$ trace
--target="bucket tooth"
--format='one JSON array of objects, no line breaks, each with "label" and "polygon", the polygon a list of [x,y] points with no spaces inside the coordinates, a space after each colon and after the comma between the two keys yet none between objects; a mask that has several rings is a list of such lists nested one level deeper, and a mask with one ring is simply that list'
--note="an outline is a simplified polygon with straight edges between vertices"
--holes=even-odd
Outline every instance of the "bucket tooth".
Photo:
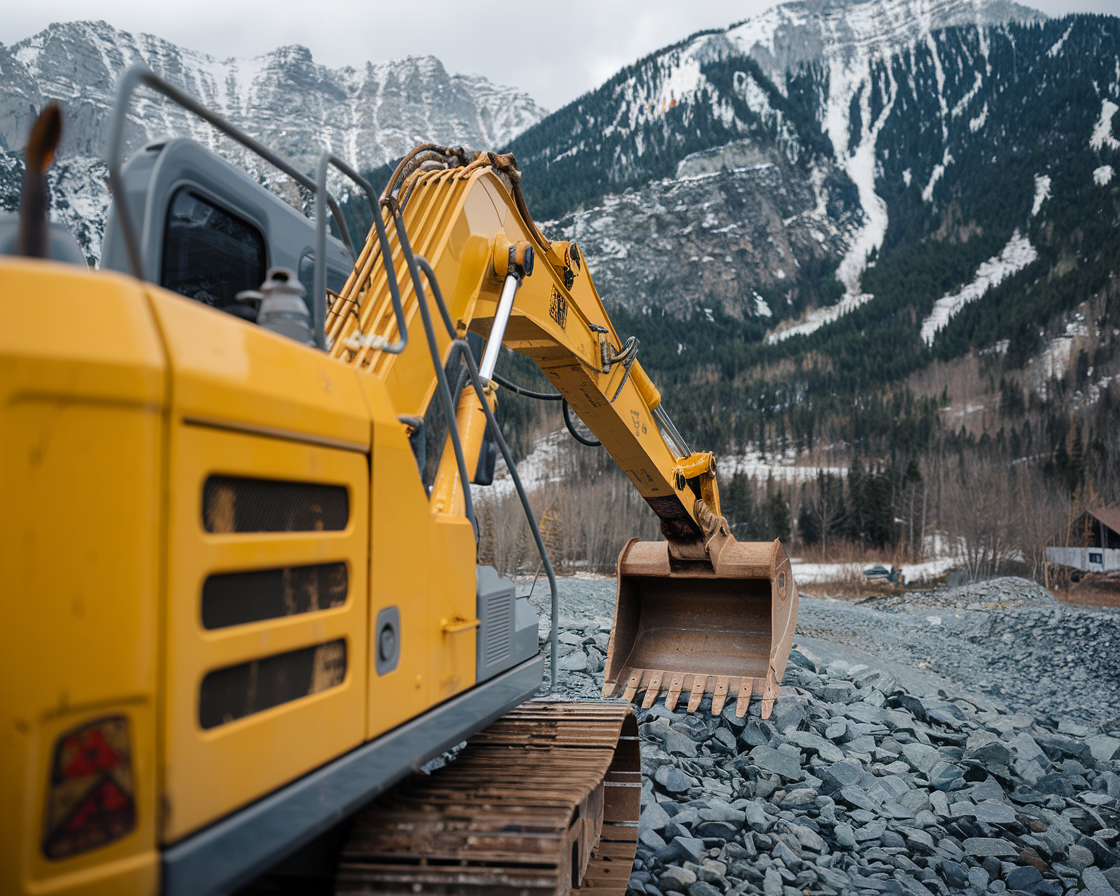
[{"label": "bucket tooth", "polygon": [[653,706],[658,696],[663,676],[662,672],[653,672],[646,689],[645,697],[641,707],[647,709]]},{"label": "bucket tooth", "polygon": [[718,676],[715,689],[713,693],[712,709],[711,710],[713,715],[721,715],[728,693],[730,680],[728,676]]},{"label": "bucket tooth", "polygon": [[642,677],[642,672],[638,671],[630,676],[624,694],[624,699],[628,702],[632,702],[639,688]]},{"label": "bucket tooth", "polygon": [[668,692],[666,696],[665,705],[668,710],[675,711],[681,692],[684,678],[683,674],[673,674]]},{"label": "bucket tooth", "polygon": [[687,707],[687,711],[691,713],[695,712],[702,700],[706,689],[708,675],[695,675]]},{"label": "bucket tooth", "polygon": [[735,711],[736,718],[743,718],[747,713],[752,692],[753,682],[751,678],[744,677],[741,681]]},{"label": "bucket tooth", "polygon": [[778,695],[778,687],[774,680],[774,671],[772,666],[767,675],[766,688],[762,698],[761,715],[762,719],[768,719],[772,712],[774,702]]}]

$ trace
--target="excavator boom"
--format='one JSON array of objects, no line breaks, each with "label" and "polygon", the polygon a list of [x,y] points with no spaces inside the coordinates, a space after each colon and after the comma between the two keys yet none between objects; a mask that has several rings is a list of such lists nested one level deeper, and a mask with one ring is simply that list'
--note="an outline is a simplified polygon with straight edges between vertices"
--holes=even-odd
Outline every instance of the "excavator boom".
[{"label": "excavator boom", "polygon": [[[419,313],[420,301],[442,304],[441,282],[447,287],[446,309],[433,308],[430,315],[445,313],[452,332],[437,333],[444,359],[454,338],[473,333],[488,339],[481,366],[483,380],[490,380],[499,347],[505,346],[531,358],[598,439],[660,519],[666,542],[629,544],[619,558],[616,618],[605,671],[604,695],[633,697],[643,691],[647,707],[662,691],[673,705],[686,690],[690,712],[710,693],[717,713],[731,695],[741,716],[754,692],[761,698],[761,713],[769,715],[789,652],[797,614],[797,592],[784,551],[778,543],[738,544],[721,516],[716,463],[712,452],[690,450],[662,407],[661,396],[638,360],[639,340],[621,338],[609,318],[577,244],[547,241],[531,220],[520,193],[518,169],[513,157],[424,145],[402,160],[382,197],[382,227],[372,229],[353,272],[327,314],[327,340],[336,359],[394,382],[404,397],[403,413],[413,418],[423,413],[434,391],[430,360],[415,346],[394,355],[377,349],[400,341],[400,316],[394,312],[393,287],[420,256],[431,273],[426,291],[415,276],[398,297],[408,328]],[[468,476],[473,478],[486,427],[480,400],[467,389],[458,406],[457,419]],[[466,499],[449,445],[434,486],[433,502],[447,513],[461,512]]]}]

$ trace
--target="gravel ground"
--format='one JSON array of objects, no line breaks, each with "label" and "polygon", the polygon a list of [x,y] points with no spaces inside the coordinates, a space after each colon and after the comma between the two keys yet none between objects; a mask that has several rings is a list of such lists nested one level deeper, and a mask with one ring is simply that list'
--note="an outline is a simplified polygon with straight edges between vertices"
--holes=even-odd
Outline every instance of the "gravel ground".
[{"label": "gravel ground", "polygon": [[[1021,579],[1002,579],[963,588],[905,594],[856,604],[802,597],[798,636],[772,718],[760,720],[757,699],[744,719],[735,719],[733,703],[712,718],[708,697],[695,715],[665,710],[663,700],[638,714],[642,738],[644,787],[639,849],[630,883],[631,894],[706,896],[895,893],[923,894],[1006,892],[1118,896],[1120,885],[1120,612],[1059,605],[1045,591]],[[598,698],[614,600],[613,579],[579,577],[561,580],[560,697]],[[531,601],[547,615],[547,592],[539,583]]]}]

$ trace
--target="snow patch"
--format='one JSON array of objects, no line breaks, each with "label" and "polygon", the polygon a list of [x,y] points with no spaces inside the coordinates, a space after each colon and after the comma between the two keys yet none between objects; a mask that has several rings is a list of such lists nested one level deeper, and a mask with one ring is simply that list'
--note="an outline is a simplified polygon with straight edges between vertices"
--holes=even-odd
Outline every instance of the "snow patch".
[{"label": "snow patch", "polygon": [[1071,24],[1064,33],[1047,52],[1047,54],[1050,58],[1054,58],[1059,55],[1065,42],[1069,36],[1074,26]]},{"label": "snow patch", "polygon": [[929,180],[921,195],[924,202],[931,202],[933,190],[937,182],[943,174],[945,169],[943,164],[939,163],[934,166]]},{"label": "snow patch", "polygon": [[791,337],[799,335],[809,335],[825,325],[835,321],[865,304],[874,297],[870,294],[865,293],[856,295],[849,294],[844,296],[836,305],[814,310],[808,313],[801,323],[786,329],[773,332],[767,336],[767,343],[772,345]]},{"label": "snow patch", "polygon": [[988,114],[988,106],[985,100],[985,102],[980,113],[977,117],[970,120],[969,125],[970,132],[975,133],[983,127],[986,122]]},{"label": "snow patch", "polygon": [[1100,116],[1094,127],[1090,140],[1090,148],[1098,151],[1105,147],[1115,150],[1120,150],[1120,141],[1113,137],[1111,131],[1112,119],[1120,107],[1109,99],[1105,99],[1102,103],[1102,108]]},{"label": "snow patch", "polygon": [[1035,175],[1035,191],[1031,214],[1032,217],[1037,215],[1042,205],[1050,196],[1051,178],[1047,175]]},{"label": "snow patch", "polygon": [[719,475],[727,483],[735,473],[742,473],[763,483],[771,477],[778,483],[797,483],[815,480],[820,472],[844,478],[848,471],[843,467],[804,465],[798,464],[798,454],[792,449],[787,449],[783,454],[767,455],[750,448],[746,453],[738,455],[721,455],[717,458]]},{"label": "snow patch", "polygon": [[931,345],[935,337],[964,306],[979,299],[990,289],[1036,260],[1037,252],[1026,237],[1016,230],[1007,244],[1000,253],[980,265],[972,282],[956,293],[947,295],[936,301],[930,315],[922,322],[921,338],[927,345]]},{"label": "snow patch", "polygon": [[1104,186],[1110,183],[1114,175],[1114,170],[1111,165],[1106,164],[1094,170],[1093,177],[1095,184],[1100,186]]}]

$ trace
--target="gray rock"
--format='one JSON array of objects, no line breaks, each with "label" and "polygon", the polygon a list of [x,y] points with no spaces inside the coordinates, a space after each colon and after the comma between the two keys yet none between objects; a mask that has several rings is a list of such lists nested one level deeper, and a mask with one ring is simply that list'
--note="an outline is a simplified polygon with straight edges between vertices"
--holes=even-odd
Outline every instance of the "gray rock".
[{"label": "gray rock", "polygon": [[1090,866],[1081,871],[1081,882],[1092,896],[1113,896],[1117,893],[1103,873],[1098,868]]},{"label": "gray rock", "polygon": [[968,872],[968,878],[969,884],[977,893],[984,893],[987,889],[990,878],[989,874],[983,867],[971,867]]},{"label": "gray rock", "polygon": [[857,808],[865,810],[872,813],[876,813],[880,805],[858,786],[852,785],[841,789],[838,795],[841,800],[848,804]]},{"label": "gray rock", "polygon": [[801,845],[816,852],[824,853],[827,848],[827,844],[821,836],[811,829],[803,825],[793,824],[789,828]]},{"label": "gray rock", "polygon": [[654,831],[662,831],[671,819],[668,814],[656,800],[651,800],[649,804],[643,807],[640,814],[639,823],[640,829],[646,829]]},{"label": "gray rock", "polygon": [[1000,739],[990,732],[980,731],[969,737],[966,744],[963,758],[976,761],[987,767],[994,766],[1007,767],[1011,761],[1011,752]]},{"label": "gray rock", "polygon": [[888,830],[881,835],[880,841],[884,847],[900,849],[906,847],[906,842],[903,836],[894,831]]},{"label": "gray rock", "polygon": [[797,727],[808,718],[807,711],[800,700],[787,697],[777,701],[774,705],[770,719],[771,722],[777,730],[782,732]]},{"label": "gray rock", "polygon": [[707,808],[699,810],[699,817],[706,821],[723,821],[741,825],[746,819],[746,814],[743,810],[734,808],[730,804],[717,799],[712,799]]},{"label": "gray rock", "polygon": [[1085,744],[1089,747],[1092,757],[1100,762],[1106,762],[1112,760],[1120,750],[1120,738],[1103,735],[1097,735],[1086,738]]},{"label": "gray rock", "polygon": [[654,830],[647,828],[640,828],[639,833],[639,842],[654,851],[663,847],[666,845],[665,840]]},{"label": "gray rock", "polygon": [[933,747],[919,743],[911,743],[903,745],[902,754],[906,761],[917,771],[926,775],[942,758],[940,753]]},{"label": "gray rock", "polygon": [[835,718],[830,720],[823,735],[827,738],[834,741],[838,740],[844,736],[847,730],[847,722],[842,718]]},{"label": "gray rock", "polygon": [[856,847],[856,841],[853,829],[851,825],[845,822],[840,822],[834,827],[833,834],[837,844],[845,849],[852,849]]},{"label": "gray rock", "polygon": [[1020,732],[1008,741],[1008,745],[1017,756],[1026,761],[1032,760],[1048,764],[1047,757],[1036,741],[1028,733]]},{"label": "gray rock", "polygon": [[722,882],[725,878],[727,874],[727,865],[722,862],[710,859],[706,859],[701,864],[699,869],[696,873],[699,880],[709,882]]},{"label": "gray rock", "polygon": [[817,793],[814,789],[806,787],[802,787],[792,789],[781,798],[780,805],[787,808],[807,806],[814,803],[817,797]]},{"label": "gray rock", "polygon": [[697,882],[697,876],[693,871],[677,866],[668,866],[658,879],[658,888],[668,893],[672,891],[684,893],[688,891],[688,887]]},{"label": "gray rock", "polygon": [[739,741],[749,748],[766,745],[769,741],[769,737],[757,721],[751,721],[744,727],[739,736]]},{"label": "gray rock", "polygon": [[784,887],[781,876],[775,868],[768,868],[764,873],[763,890],[765,896],[784,896]]},{"label": "gray rock", "polygon": [[966,854],[976,857],[1018,856],[1020,851],[1011,843],[1000,838],[969,838],[964,841],[963,848]]},{"label": "gray rock", "polygon": [[671,754],[678,755],[683,755],[689,757],[696,757],[698,750],[696,742],[691,738],[675,730],[670,729],[665,738],[664,744],[665,750]]},{"label": "gray rock", "polygon": [[676,861],[687,861],[698,862],[707,855],[707,851],[701,839],[678,835],[673,837],[672,841],[656,853],[659,859],[666,864]]},{"label": "gray rock", "polygon": [[942,859],[938,867],[939,872],[948,885],[956,889],[962,889],[968,885],[968,875],[966,866],[957,862],[947,859]]},{"label": "gray rock", "polygon": [[1088,867],[1094,863],[1095,858],[1091,850],[1078,844],[1073,844],[1068,848],[1067,855],[1068,864],[1074,869],[1079,872]]},{"label": "gray rock", "polygon": [[864,768],[857,760],[847,759],[833,764],[819,773],[823,785],[822,788],[824,793],[829,794],[835,793],[844,787],[858,784],[864,773]]},{"label": "gray rock", "polygon": [[765,832],[773,823],[773,819],[766,813],[763,802],[753,801],[747,801],[743,807],[743,811],[747,821],[753,829]]},{"label": "gray rock", "polygon": [[582,672],[587,670],[588,666],[588,656],[582,651],[574,648],[572,651],[558,660],[558,669],[571,672]]},{"label": "gray rock", "polygon": [[655,772],[654,779],[666,792],[671,794],[687,792],[693,785],[690,778],[674,766],[670,765],[663,765]]},{"label": "gray rock", "polygon": [[979,821],[995,824],[1010,824],[1016,821],[1016,812],[1010,805],[989,800],[985,800],[977,804],[954,804],[951,808],[954,817],[965,816],[975,817]]},{"label": "gray rock", "polygon": [[825,761],[834,763],[843,760],[844,752],[829,740],[810,732],[796,730],[787,732],[787,736],[791,742],[804,750],[816,753]]},{"label": "gray rock", "polygon": [[927,851],[933,850],[935,843],[934,839],[930,834],[923,830],[917,829],[907,829],[906,836],[911,845],[917,844]]},{"label": "gray rock", "polygon": [[768,747],[757,747],[750,752],[750,758],[758,767],[778,775],[787,780],[794,781],[799,780],[803,777],[799,762],[799,753],[796,748],[783,746],[779,749],[772,749]]},{"label": "gray rock", "polygon": [[1042,880],[1042,874],[1038,869],[1030,865],[1015,868],[1009,873],[1005,879],[1008,889],[1013,890],[1025,890],[1031,888]]},{"label": "gray rock", "polygon": [[688,892],[689,896],[721,896],[721,891],[710,883],[705,881],[697,881],[688,888]]},{"label": "gray rock", "polygon": [[928,771],[928,779],[932,787],[943,791],[950,790],[959,781],[963,778],[964,772],[959,766],[940,760]]}]

